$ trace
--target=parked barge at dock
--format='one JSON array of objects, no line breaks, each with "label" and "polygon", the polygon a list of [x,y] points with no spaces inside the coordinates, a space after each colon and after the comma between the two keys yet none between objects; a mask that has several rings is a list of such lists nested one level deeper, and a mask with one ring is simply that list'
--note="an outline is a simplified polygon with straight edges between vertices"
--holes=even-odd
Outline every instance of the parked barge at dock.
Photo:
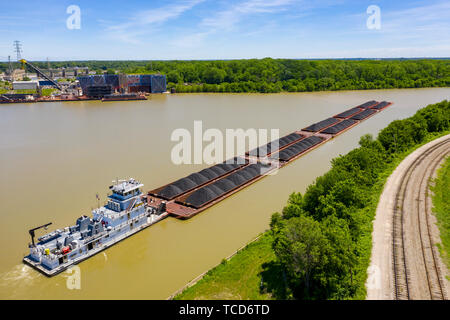
[{"label": "parked barge at dock", "polygon": [[42,228],[47,228],[51,223],[29,230],[32,241],[29,245],[30,252],[22,261],[48,276],[53,276],[165,218],[171,216],[181,219],[188,219],[285,166],[370,117],[390,106],[390,102],[369,101],[363,104],[294,132],[239,156],[192,174],[186,177],[150,191],[145,194],[140,190],[144,185],[133,179],[118,181],[110,186],[111,192],[105,205],[92,211],[92,217],[82,216],[77,219],[75,225],[51,232],[39,238],[36,244],[34,239],[35,231]]},{"label": "parked barge at dock", "polygon": [[142,94],[138,94],[131,93],[127,94],[112,94],[106,95],[101,99],[103,102],[110,101],[120,101],[139,100],[147,100],[147,98]]}]

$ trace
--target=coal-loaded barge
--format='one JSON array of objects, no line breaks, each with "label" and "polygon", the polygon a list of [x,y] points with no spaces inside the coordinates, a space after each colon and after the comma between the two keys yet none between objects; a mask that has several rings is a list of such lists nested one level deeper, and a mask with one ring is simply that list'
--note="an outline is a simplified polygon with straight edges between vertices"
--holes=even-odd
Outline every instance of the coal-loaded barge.
[{"label": "coal-loaded barge", "polygon": [[181,219],[188,219],[277,170],[287,165],[298,158],[391,105],[390,102],[370,101],[329,118],[287,135],[258,148],[249,151],[245,154],[215,165],[163,186],[150,191],[145,194],[140,190],[144,185],[133,179],[117,181],[110,186],[111,192],[105,205],[92,211],[92,218],[84,215],[77,219],[75,225],[53,231],[38,238],[35,244],[35,231],[42,228],[47,229],[50,223],[29,230],[31,238],[30,252],[22,261],[48,276],[53,276],[169,216]]}]

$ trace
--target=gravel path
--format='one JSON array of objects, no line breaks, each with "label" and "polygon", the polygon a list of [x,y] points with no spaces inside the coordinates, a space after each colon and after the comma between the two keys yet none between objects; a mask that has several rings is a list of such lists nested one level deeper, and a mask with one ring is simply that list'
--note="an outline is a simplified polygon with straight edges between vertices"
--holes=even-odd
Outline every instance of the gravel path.
[{"label": "gravel path", "polygon": [[372,240],[373,244],[370,266],[368,270],[367,291],[367,299],[372,300],[387,299],[447,299],[449,284],[446,278],[448,271],[441,261],[436,245],[440,240],[435,218],[431,213],[432,206],[429,189],[429,181],[436,175],[436,170],[442,162],[445,155],[450,154],[450,134],[431,142],[419,148],[402,161],[387,181],[379,201],[373,226]]}]

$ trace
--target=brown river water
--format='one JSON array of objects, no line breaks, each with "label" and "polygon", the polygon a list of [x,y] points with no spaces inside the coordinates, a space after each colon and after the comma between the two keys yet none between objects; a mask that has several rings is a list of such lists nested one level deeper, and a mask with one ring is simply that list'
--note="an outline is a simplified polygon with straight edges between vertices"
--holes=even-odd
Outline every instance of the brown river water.
[{"label": "brown river water", "polygon": [[[278,94],[194,94],[156,95],[147,101],[109,102],[74,102],[0,105],[0,299],[164,299],[201,273],[219,263],[224,258],[268,228],[271,214],[282,209],[290,193],[294,191],[304,192],[307,186],[330,168],[330,160],[357,147],[360,136],[367,133],[375,134],[393,120],[411,116],[421,107],[450,98],[450,88],[417,89]],[[211,128],[225,129],[248,128],[279,129],[281,136],[372,99],[393,101],[394,105],[304,156],[279,171],[277,175],[267,177],[189,220],[181,221],[170,217],[79,264],[81,289],[68,289],[66,272],[49,279],[21,263],[21,259],[28,251],[28,229],[51,221],[53,229],[75,224],[76,218],[82,214],[90,214],[90,210],[98,204],[95,195],[99,194],[103,203],[112,180],[132,177],[144,183],[144,190],[150,190],[208,166],[204,165],[173,165],[170,155],[175,143],[170,141],[172,130],[179,128],[193,129],[194,120],[202,120],[204,130]]]}]

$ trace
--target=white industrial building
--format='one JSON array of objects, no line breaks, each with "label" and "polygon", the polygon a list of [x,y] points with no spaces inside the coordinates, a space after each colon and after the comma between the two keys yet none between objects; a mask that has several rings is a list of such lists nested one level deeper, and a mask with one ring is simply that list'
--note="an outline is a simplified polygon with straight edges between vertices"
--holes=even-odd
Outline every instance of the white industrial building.
[{"label": "white industrial building", "polygon": [[35,90],[37,89],[39,85],[38,81],[14,81],[13,84],[13,89],[16,90]]}]

